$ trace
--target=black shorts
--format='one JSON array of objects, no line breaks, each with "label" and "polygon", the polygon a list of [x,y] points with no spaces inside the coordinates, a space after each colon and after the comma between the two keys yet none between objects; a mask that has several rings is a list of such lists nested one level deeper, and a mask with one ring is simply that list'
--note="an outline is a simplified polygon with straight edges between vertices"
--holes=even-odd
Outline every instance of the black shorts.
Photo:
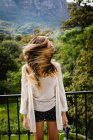
[{"label": "black shorts", "polygon": [[56,121],[56,112],[55,105],[53,108],[49,110],[44,112],[38,111],[35,110],[35,118],[36,122],[41,121]]}]

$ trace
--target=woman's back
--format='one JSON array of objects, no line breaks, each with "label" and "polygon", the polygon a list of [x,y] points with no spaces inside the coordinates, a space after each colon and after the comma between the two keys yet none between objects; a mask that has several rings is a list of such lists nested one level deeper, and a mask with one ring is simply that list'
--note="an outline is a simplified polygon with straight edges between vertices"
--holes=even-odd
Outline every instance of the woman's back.
[{"label": "woman's back", "polygon": [[46,111],[50,109],[55,106],[56,102],[56,78],[54,77],[48,76],[44,78],[40,78],[40,82],[42,86],[42,89],[40,90],[36,89],[38,88],[33,88],[33,95],[34,105],[34,109],[38,111]]},{"label": "woman's back", "polygon": [[[42,87],[39,91],[38,88],[34,85],[32,84],[33,101],[34,103],[34,110],[41,111],[45,111],[49,110],[55,106],[56,102],[56,88],[57,84],[56,75],[54,76],[49,76],[43,77],[39,77],[39,82],[40,80],[41,86]],[[59,65],[53,58],[51,61],[52,65],[53,64],[57,67],[55,64],[55,62],[58,66]],[[26,70],[26,65],[27,67],[26,63],[23,67],[25,67]],[[29,78],[28,75],[26,72],[27,78]],[[29,81],[31,79],[27,80]]]}]

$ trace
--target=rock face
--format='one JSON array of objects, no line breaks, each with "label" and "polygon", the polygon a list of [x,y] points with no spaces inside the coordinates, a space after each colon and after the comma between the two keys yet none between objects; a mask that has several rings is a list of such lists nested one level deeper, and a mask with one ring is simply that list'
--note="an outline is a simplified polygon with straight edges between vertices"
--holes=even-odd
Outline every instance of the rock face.
[{"label": "rock face", "polygon": [[24,23],[33,21],[36,22],[40,23],[41,22],[53,25],[54,24],[59,24],[61,20],[62,21],[63,21],[68,18],[68,13],[66,5],[66,1],[64,0],[1,0],[0,3],[0,19],[5,20],[11,21],[15,21],[19,23]]}]

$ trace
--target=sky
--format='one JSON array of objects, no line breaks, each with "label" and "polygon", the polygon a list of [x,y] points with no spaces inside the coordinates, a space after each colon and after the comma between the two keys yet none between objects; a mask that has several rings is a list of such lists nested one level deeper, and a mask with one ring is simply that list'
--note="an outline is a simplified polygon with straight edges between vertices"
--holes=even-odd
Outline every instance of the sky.
[{"label": "sky", "polygon": [[[87,5],[89,5],[93,6],[93,0],[83,0],[84,3],[87,3]],[[68,2],[73,2],[74,0],[65,0]],[[75,0],[76,1],[78,0]],[[90,2],[88,2],[88,1],[89,1]]]},{"label": "sky", "polygon": [[74,0],[67,0],[67,2],[72,2]]},{"label": "sky", "polygon": [[[88,1],[93,2],[93,0],[82,0],[86,2]],[[68,0],[66,1],[71,1],[72,3],[73,0]],[[75,0],[76,1],[78,0]]]}]

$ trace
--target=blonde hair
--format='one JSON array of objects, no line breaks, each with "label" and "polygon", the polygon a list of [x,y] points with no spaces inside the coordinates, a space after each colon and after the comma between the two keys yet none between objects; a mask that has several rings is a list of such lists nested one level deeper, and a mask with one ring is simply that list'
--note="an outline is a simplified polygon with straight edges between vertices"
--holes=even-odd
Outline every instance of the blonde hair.
[{"label": "blonde hair", "polygon": [[39,77],[54,76],[57,74],[57,70],[55,66],[51,63],[52,56],[53,56],[55,52],[53,46],[49,44],[49,39],[45,36],[35,36],[23,49],[23,56],[25,60],[27,63],[27,69],[26,69],[28,74],[30,78],[34,84],[35,85],[39,88],[37,89],[41,89],[41,84],[39,78]]}]

